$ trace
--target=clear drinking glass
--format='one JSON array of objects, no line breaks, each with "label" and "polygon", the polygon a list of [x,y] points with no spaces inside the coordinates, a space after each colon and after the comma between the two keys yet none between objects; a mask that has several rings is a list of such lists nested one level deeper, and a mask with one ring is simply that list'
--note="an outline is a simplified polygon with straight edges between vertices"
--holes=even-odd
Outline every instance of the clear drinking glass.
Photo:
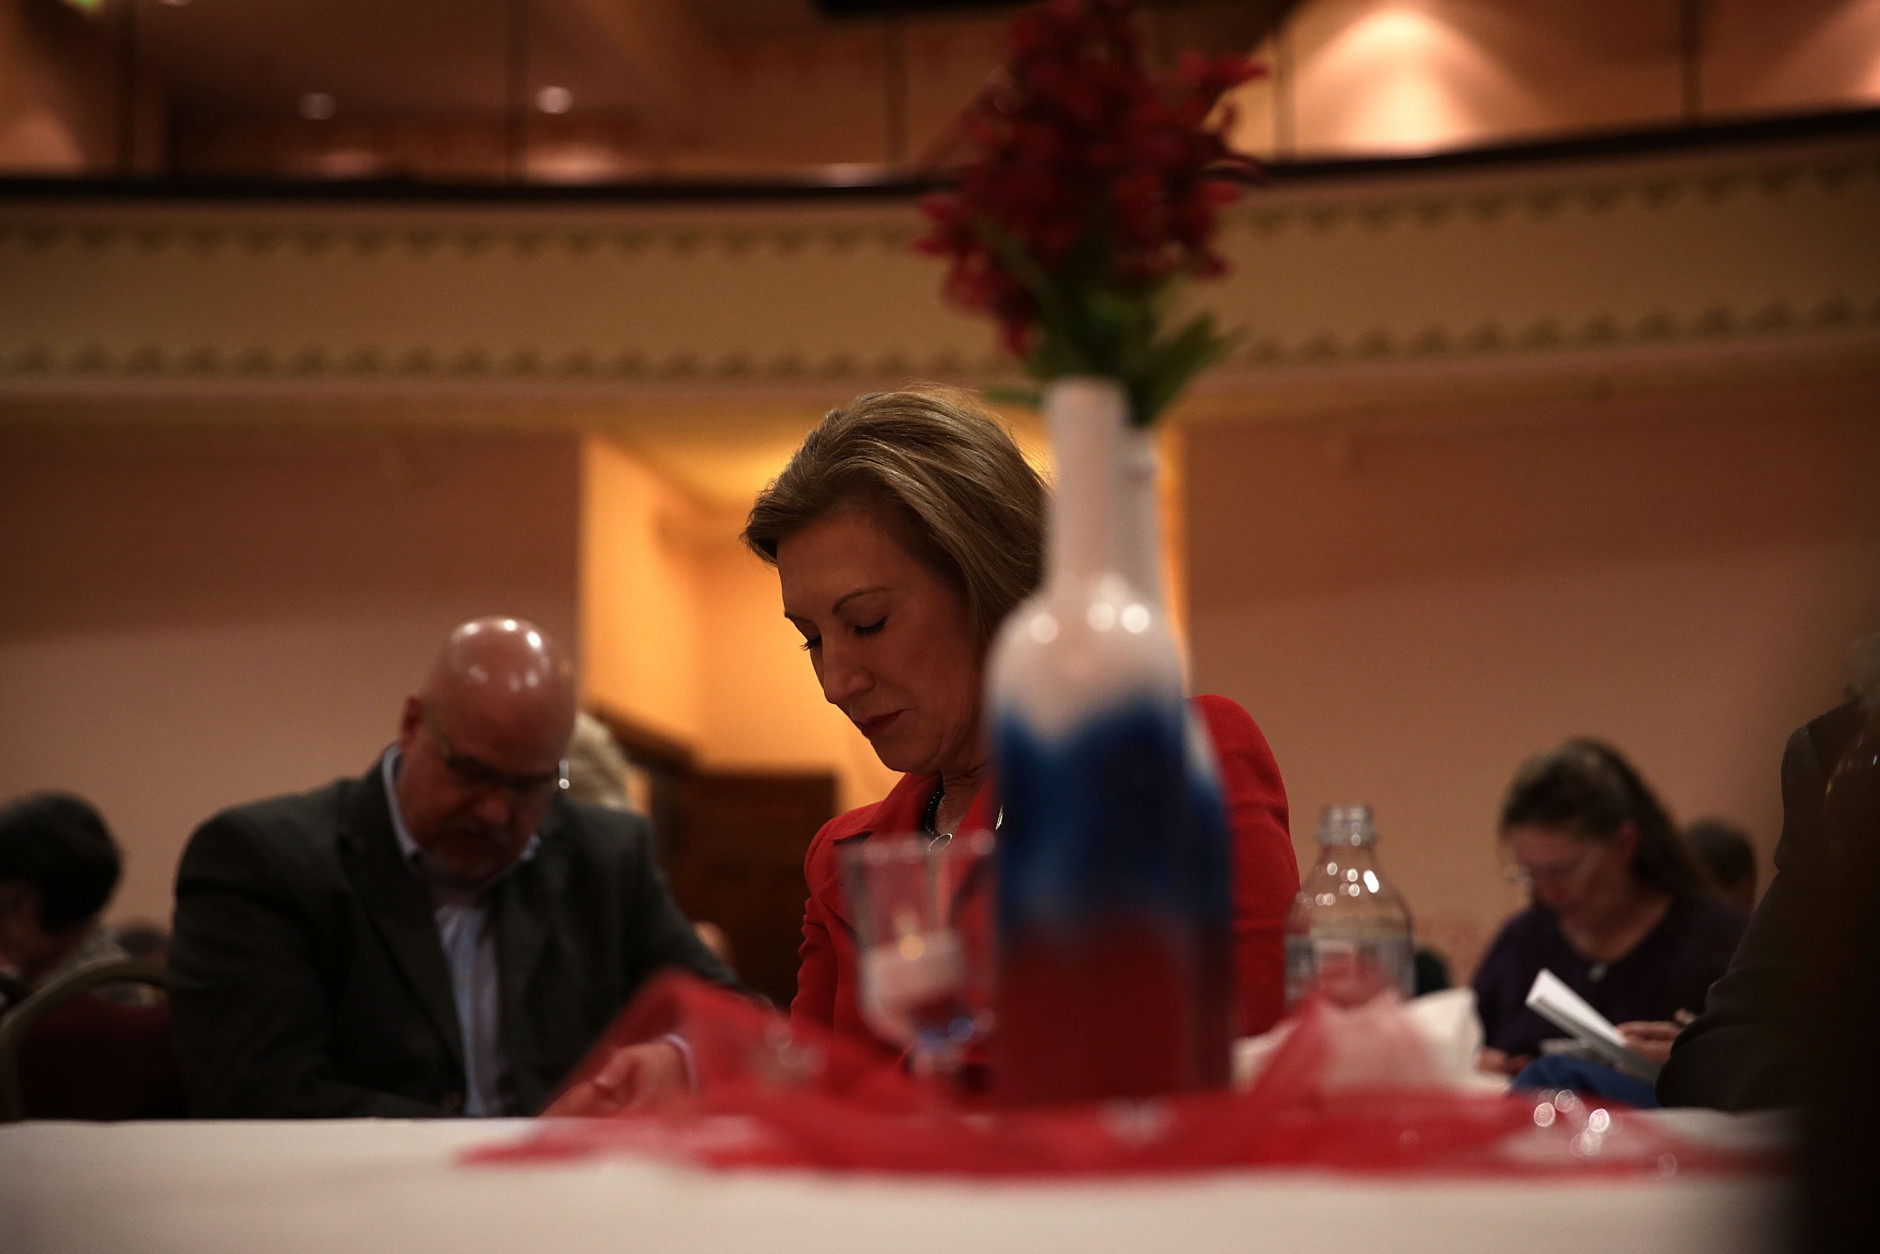
[{"label": "clear drinking glass", "polygon": [[969,1047],[986,1036],[992,1023],[994,869],[992,833],[982,831],[937,840],[924,835],[873,837],[842,851],[843,873],[858,938],[861,1012],[871,1027],[885,1038],[907,1046],[914,1075],[954,1077]]}]

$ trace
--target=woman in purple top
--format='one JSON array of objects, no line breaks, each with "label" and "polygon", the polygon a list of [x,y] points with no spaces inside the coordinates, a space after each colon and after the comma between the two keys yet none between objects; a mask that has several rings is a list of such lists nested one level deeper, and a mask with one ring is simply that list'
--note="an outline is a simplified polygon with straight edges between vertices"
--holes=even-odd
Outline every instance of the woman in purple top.
[{"label": "woman in purple top", "polygon": [[1543,1040],[1564,1035],[1524,1005],[1537,971],[1548,968],[1620,1028],[1633,1050],[1662,1063],[1683,1021],[1702,1010],[1707,987],[1723,974],[1746,925],[1745,915],[1705,894],[1694,863],[1657,798],[1619,752],[1597,741],[1577,738],[1528,760],[1519,771],[1502,805],[1499,833],[1508,875],[1530,889],[1533,904],[1503,925],[1472,981],[1485,1031],[1482,1068],[1514,1074],[1535,1057]]}]

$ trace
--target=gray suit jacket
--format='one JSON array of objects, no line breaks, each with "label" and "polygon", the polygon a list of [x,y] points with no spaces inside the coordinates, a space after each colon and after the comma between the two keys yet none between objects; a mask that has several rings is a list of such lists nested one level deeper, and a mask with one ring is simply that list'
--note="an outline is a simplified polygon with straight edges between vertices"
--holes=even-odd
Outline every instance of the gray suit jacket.
[{"label": "gray suit jacket", "polygon": [[[213,1117],[432,1116],[461,1112],[464,1099],[463,1049],[450,978],[427,892],[400,857],[377,764],[362,777],[222,812],[195,831],[179,867],[169,974],[175,1040],[197,1114]],[[669,895],[644,818],[556,798],[540,830],[539,851],[492,891],[491,917],[497,932],[500,1024],[516,1106],[523,1113],[537,1112],[651,974],[674,966],[735,988],[735,978],[705,949]]]}]

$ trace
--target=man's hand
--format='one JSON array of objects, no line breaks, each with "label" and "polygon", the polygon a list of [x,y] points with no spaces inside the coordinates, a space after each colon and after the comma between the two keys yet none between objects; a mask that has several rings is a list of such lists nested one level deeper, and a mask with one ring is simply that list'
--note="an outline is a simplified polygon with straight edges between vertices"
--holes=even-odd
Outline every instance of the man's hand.
[{"label": "man's hand", "polygon": [[603,1116],[641,1108],[688,1093],[690,1086],[686,1060],[678,1045],[666,1039],[621,1047],[611,1055],[593,1076],[571,1087],[542,1112],[544,1116]]},{"label": "man's hand", "polygon": [[1632,1021],[1616,1025],[1628,1048],[1654,1063],[1662,1065],[1668,1059],[1674,1040],[1684,1027],[1679,1023],[1660,1021]]}]

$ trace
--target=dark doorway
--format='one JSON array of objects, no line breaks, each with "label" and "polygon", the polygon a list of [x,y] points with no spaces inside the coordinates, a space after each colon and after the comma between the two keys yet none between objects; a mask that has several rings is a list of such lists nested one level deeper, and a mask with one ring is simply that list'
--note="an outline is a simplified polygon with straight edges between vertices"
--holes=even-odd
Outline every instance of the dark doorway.
[{"label": "dark doorway", "polygon": [[803,874],[803,859],[814,833],[836,813],[836,780],[830,772],[714,772],[701,769],[691,746],[655,731],[618,712],[597,706],[590,711],[607,727],[634,769],[645,774],[645,805],[658,839],[661,859],[679,906],[693,922],[715,924],[729,939],[733,966],[749,985],[786,1009],[793,998],[806,889]]},{"label": "dark doorway", "polygon": [[672,870],[675,897],[691,919],[717,924],[730,939],[734,965],[745,982],[786,1008],[794,994],[803,909],[807,894],[803,873],[804,854],[817,829],[835,814],[836,780],[828,773],[781,774],[697,772],[679,785],[681,838]]}]

